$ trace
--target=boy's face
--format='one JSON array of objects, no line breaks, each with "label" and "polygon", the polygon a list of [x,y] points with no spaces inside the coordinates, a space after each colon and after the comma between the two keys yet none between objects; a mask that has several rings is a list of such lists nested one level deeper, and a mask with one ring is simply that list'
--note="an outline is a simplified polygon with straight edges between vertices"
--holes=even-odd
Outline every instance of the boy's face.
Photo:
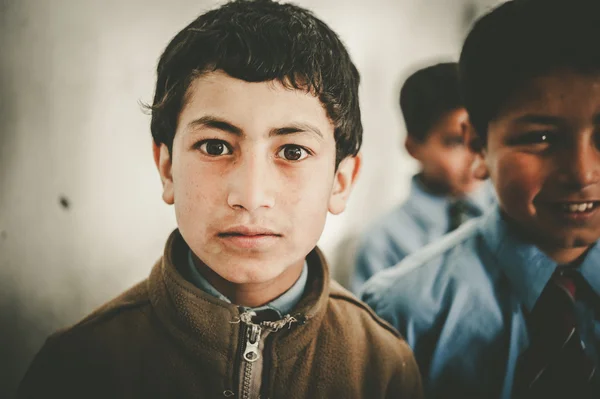
[{"label": "boy's face", "polygon": [[183,237],[197,257],[222,278],[234,284],[277,283],[277,278],[292,270],[299,273],[305,257],[315,246],[322,232],[328,210],[335,214],[343,211],[359,165],[359,158],[345,158],[335,171],[336,146],[333,126],[318,98],[303,91],[287,89],[277,81],[252,83],[233,78],[221,71],[215,71],[197,78],[190,87],[178,120],[171,158],[165,145],[155,149],[155,155],[163,183],[163,199],[170,204],[174,204],[178,226]]},{"label": "boy's face", "polygon": [[532,80],[514,95],[495,120],[489,123],[487,146],[484,150],[485,162],[498,194],[501,206],[505,213],[522,227],[523,231],[533,238],[541,249],[559,262],[569,262],[575,259],[600,237],[600,150],[600,74],[588,75],[562,70]]},{"label": "boy's face", "polygon": [[474,155],[465,144],[465,131],[469,125],[467,112],[463,107],[446,113],[430,130],[424,142],[418,142],[408,135],[406,145],[410,154],[420,162],[424,179],[433,190],[445,195],[462,196],[471,192],[476,188],[480,181],[475,178],[471,168]]}]

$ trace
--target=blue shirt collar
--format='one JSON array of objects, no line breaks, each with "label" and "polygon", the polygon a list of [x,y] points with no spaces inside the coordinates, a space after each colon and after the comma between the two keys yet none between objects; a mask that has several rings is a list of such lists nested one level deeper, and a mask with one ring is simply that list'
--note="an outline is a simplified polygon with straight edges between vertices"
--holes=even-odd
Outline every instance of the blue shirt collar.
[{"label": "blue shirt collar", "polygon": [[[308,266],[306,260],[300,276],[293,286],[280,296],[267,304],[256,308],[250,309],[256,312],[269,309],[274,310],[281,317],[291,312],[294,307],[301,299],[307,282],[308,274]],[[207,293],[227,303],[231,303],[230,299],[222,294],[200,273],[195,265],[191,249],[188,252],[188,265],[190,273],[190,280],[195,286]]]},{"label": "blue shirt collar", "polygon": [[[502,216],[499,206],[496,207],[485,215],[481,225],[481,230],[485,241],[492,252],[501,270],[503,270],[514,290],[528,311],[532,310],[541,293],[556,270],[557,264],[534,245],[524,241],[511,231],[512,228]],[[596,293],[600,295],[600,249],[598,245],[594,245],[588,252],[584,261],[580,267],[580,272]]]},{"label": "blue shirt collar", "polygon": [[587,253],[585,258],[580,267],[580,272],[587,282],[592,288],[596,294],[600,296],[600,247],[597,242]]},{"label": "blue shirt collar", "polygon": [[[418,173],[411,179],[410,195],[406,202],[407,205],[412,208],[413,212],[417,212],[422,220],[431,227],[439,226],[441,220],[448,221],[448,214],[449,206],[453,200],[449,197],[445,196],[437,196],[427,192],[420,180]],[[495,203],[495,192],[491,183],[488,179],[480,185],[475,191],[463,199],[479,214],[472,216],[480,216]],[[443,226],[443,230],[446,231],[448,226]]]}]

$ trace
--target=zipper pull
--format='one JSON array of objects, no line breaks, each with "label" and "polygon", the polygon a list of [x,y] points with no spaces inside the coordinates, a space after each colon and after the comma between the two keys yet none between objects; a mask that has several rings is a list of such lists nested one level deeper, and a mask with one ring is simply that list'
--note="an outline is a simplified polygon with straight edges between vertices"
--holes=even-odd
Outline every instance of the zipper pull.
[{"label": "zipper pull", "polygon": [[251,324],[247,332],[247,338],[245,350],[243,354],[243,357],[246,361],[251,363],[256,361],[260,358],[259,347],[260,338],[262,330],[260,326],[255,324]]}]

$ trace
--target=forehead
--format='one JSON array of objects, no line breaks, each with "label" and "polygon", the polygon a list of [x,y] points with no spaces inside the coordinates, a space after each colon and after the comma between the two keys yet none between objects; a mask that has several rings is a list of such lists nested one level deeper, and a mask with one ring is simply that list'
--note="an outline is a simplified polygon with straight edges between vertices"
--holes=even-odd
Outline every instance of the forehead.
[{"label": "forehead", "polygon": [[290,124],[304,124],[316,125],[323,133],[330,132],[333,138],[333,125],[319,99],[311,93],[305,91],[286,87],[280,81],[254,82],[249,82],[231,77],[224,72],[220,70],[204,74],[193,81],[186,94],[186,98],[179,117],[179,126],[185,126],[192,121],[206,115],[222,118],[238,126],[247,134],[262,132]]},{"label": "forehead", "polygon": [[552,115],[566,119],[589,118],[597,114],[600,110],[600,73],[581,73],[571,70],[557,70],[530,80],[512,95],[500,111],[498,117],[508,117],[531,113]]}]

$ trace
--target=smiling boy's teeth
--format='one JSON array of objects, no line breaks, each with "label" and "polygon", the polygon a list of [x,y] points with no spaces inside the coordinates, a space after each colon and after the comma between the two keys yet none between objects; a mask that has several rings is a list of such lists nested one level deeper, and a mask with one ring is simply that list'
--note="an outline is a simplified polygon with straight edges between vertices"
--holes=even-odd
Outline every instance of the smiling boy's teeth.
[{"label": "smiling boy's teeth", "polygon": [[591,202],[589,203],[569,204],[567,204],[563,206],[565,210],[565,211],[574,212],[584,212],[593,208],[595,203]]}]

